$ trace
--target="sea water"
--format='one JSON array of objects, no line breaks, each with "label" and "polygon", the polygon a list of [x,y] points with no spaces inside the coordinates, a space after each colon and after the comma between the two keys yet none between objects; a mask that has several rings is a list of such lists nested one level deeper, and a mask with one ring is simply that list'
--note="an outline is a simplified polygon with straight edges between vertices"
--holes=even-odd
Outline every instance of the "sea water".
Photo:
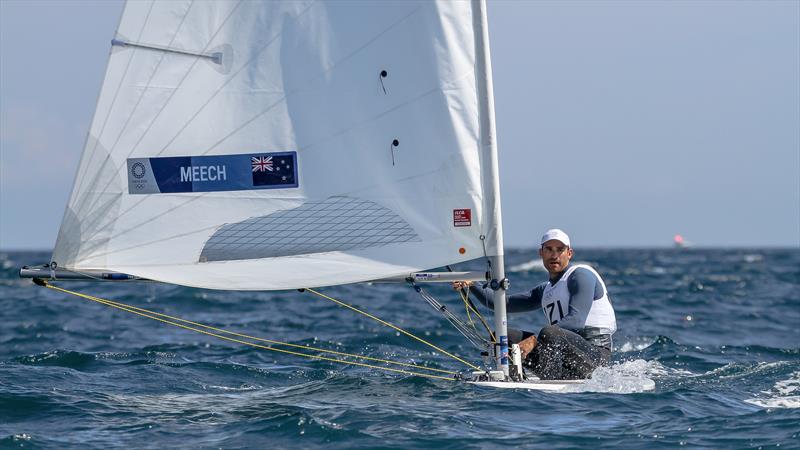
[{"label": "sea water", "polygon": [[[552,448],[800,448],[800,249],[669,249],[577,250],[574,260],[591,264],[605,277],[618,320],[612,366],[598,369],[589,382],[566,393],[500,390],[297,357],[216,339],[48,289],[17,278],[19,265],[48,262],[48,253],[10,252],[0,253],[0,447],[21,448],[247,448],[397,448],[420,447],[462,448],[525,447]],[[396,331],[307,292],[221,292],[150,283],[61,282],[63,287],[248,335],[460,371],[466,366]],[[351,303],[478,365],[480,354],[410,287],[402,284],[365,284],[321,289],[326,295]],[[512,293],[529,289],[547,278],[534,250],[511,250],[507,256]],[[537,331],[543,324],[543,313],[534,311],[509,316],[509,326]],[[463,303],[447,285],[427,288],[452,311],[461,315]],[[458,269],[483,270],[483,262],[474,262]],[[655,391],[641,392],[648,380],[655,380]]]}]

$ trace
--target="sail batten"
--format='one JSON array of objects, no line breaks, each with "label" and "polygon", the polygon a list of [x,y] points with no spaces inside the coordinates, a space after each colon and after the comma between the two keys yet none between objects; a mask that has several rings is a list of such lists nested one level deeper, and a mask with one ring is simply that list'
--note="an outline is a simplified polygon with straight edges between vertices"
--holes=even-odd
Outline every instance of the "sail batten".
[{"label": "sail batten", "polygon": [[206,288],[251,290],[315,287],[393,277],[485,256],[483,234],[491,229],[496,203],[487,203],[485,173],[490,170],[481,129],[483,111],[478,94],[473,5],[466,2],[175,2],[139,1],[126,3],[87,142],[53,256],[60,267],[121,272],[148,279]]}]

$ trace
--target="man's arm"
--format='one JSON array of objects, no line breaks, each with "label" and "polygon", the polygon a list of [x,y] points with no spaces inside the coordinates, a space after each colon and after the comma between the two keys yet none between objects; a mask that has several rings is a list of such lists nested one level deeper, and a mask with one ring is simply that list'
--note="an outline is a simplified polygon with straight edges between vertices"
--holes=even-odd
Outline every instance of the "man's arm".
[{"label": "man's arm", "polygon": [[[541,308],[542,293],[544,287],[544,283],[531,291],[524,293],[518,293],[508,296],[506,301],[507,303],[506,309],[508,313],[513,313],[529,311]],[[492,298],[494,292],[489,288],[485,286],[481,289],[474,285],[470,287],[470,292],[483,304],[493,310],[494,306]]]}]

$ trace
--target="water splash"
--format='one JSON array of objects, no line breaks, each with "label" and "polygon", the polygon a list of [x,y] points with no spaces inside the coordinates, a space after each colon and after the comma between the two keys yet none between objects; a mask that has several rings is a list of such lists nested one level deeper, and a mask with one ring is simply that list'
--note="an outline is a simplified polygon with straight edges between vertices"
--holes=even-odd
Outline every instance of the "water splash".
[{"label": "water splash", "polygon": [[615,349],[617,352],[624,353],[644,350],[652,345],[657,342],[657,339],[649,338],[636,338],[635,340],[629,341],[624,342],[619,348]]},{"label": "water splash", "polygon": [[656,361],[636,360],[623,362],[607,367],[600,367],[594,371],[591,378],[582,384],[568,387],[564,392],[591,392],[625,394],[653,391],[655,387],[655,382],[651,377],[659,377],[667,375],[668,369]]}]

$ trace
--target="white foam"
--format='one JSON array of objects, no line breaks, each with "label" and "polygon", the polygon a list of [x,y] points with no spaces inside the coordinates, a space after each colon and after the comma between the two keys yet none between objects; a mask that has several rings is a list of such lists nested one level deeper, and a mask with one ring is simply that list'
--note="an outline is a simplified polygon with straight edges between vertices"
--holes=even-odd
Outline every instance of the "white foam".
[{"label": "white foam", "polygon": [[789,409],[796,408],[800,408],[800,396],[788,396],[788,397],[765,399],[746,399],[745,402],[758,406],[766,408],[785,408]]},{"label": "white foam", "polygon": [[747,403],[766,408],[800,408],[800,395],[791,395],[796,392],[800,394],[800,370],[791,374],[790,378],[786,380],[778,381],[770,391],[761,391],[766,396],[743,400]]},{"label": "white foam", "polygon": [[655,339],[646,339],[648,340],[640,339],[636,339],[637,342],[626,341],[619,348],[615,348],[615,351],[622,353],[630,352],[635,351],[639,351],[644,349],[655,343]]},{"label": "white foam", "polygon": [[781,395],[787,395],[799,389],[800,389],[800,372],[795,372],[790,379],[778,382],[774,385],[774,389]]},{"label": "white foam", "polygon": [[744,262],[751,263],[759,262],[763,261],[763,255],[757,254],[748,254],[743,256]]},{"label": "white foam", "polygon": [[202,385],[203,389],[210,389],[222,391],[242,392],[247,391],[252,391],[261,389],[261,386],[248,385],[247,384],[237,387],[222,386],[216,385]]},{"label": "white foam", "polygon": [[507,269],[508,272],[518,272],[541,271],[545,271],[542,259],[535,259],[526,262],[510,266]]},{"label": "white foam", "polygon": [[647,361],[639,359],[615,364],[609,367],[600,367],[594,371],[591,378],[582,384],[568,387],[565,392],[595,392],[624,394],[651,391],[655,388],[655,381],[649,377],[657,377],[667,375],[668,369],[656,361]]}]

